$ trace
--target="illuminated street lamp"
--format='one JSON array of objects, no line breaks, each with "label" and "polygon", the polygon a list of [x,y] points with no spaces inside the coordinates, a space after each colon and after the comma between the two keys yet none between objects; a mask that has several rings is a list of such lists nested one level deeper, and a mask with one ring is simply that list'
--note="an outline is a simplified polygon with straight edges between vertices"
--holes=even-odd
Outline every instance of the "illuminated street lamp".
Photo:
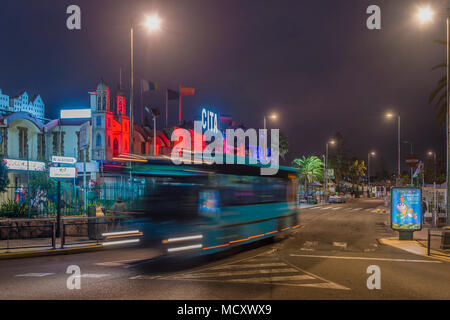
[{"label": "illuminated street lamp", "polygon": [[[400,136],[401,122],[400,113],[398,113],[397,117],[398,135],[398,159],[397,163],[398,169],[398,178],[400,178],[401,172],[401,166],[400,162],[401,154],[401,147]],[[386,114],[386,118],[392,119],[390,118],[395,118],[396,115],[393,113],[389,112],[387,113]]]},{"label": "illuminated street lamp", "polygon": [[433,10],[428,6],[424,7],[421,7],[419,8],[417,13],[417,17],[422,24],[428,23],[432,21],[434,14]]},{"label": "illuminated street lamp", "polygon": [[326,148],[325,165],[325,184],[324,197],[324,201],[327,202],[328,200],[328,152],[329,144],[334,145],[335,145],[336,141],[332,139],[333,140],[329,140],[326,144]]},{"label": "illuminated street lamp", "polygon": [[[450,146],[449,123],[450,107],[449,86],[450,64],[450,55],[449,57],[450,49],[450,8],[447,8],[445,16],[446,18],[446,69],[447,91],[447,101],[446,124],[447,145],[446,168],[446,183],[447,187],[446,198],[447,199],[446,208],[447,218],[446,216],[447,225],[450,225],[450,164]],[[431,22],[433,18],[434,13],[430,6],[425,7],[418,8],[417,17],[422,24]]]},{"label": "illuminated street lamp", "polygon": [[368,185],[368,196],[370,199],[370,189],[371,191],[370,186],[370,160],[371,156],[375,156],[376,153],[373,151],[368,153],[368,165],[367,169]]},{"label": "illuminated street lamp", "polygon": [[[132,24],[130,32],[131,55],[131,63],[131,69],[130,102],[130,131],[129,154],[133,153],[133,114],[134,78],[134,28]],[[147,16],[142,25],[150,32],[156,31],[161,29],[161,19],[156,15]]]},{"label": "illuminated street lamp", "polygon": [[279,117],[275,114],[273,114],[266,116],[265,114],[264,119],[264,129],[266,129],[266,126],[267,118],[274,120],[275,120]]}]

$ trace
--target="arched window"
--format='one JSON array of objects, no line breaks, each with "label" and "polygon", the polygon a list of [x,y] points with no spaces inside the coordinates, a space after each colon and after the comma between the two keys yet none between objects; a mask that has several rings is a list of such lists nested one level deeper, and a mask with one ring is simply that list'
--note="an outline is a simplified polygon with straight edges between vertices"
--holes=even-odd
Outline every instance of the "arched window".
[{"label": "arched window", "polygon": [[96,146],[101,146],[102,144],[101,139],[101,135],[99,134],[97,134],[96,139]]}]

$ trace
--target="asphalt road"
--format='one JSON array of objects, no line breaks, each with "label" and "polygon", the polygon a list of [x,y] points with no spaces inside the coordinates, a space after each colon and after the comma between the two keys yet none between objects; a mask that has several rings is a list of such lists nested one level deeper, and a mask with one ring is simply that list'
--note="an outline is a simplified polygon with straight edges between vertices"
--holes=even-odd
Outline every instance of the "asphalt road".
[{"label": "asphalt road", "polygon": [[[238,252],[231,252],[224,256],[198,260],[151,260],[158,254],[151,249],[129,248],[69,255],[0,261],[0,299],[450,299],[450,263],[429,259],[377,243],[378,238],[397,236],[390,230],[388,214],[377,213],[375,209],[383,204],[378,200],[358,200],[345,204],[333,204],[328,206],[303,209],[299,212],[300,227],[285,240],[261,242]],[[69,275],[65,272],[70,265],[78,265],[81,271],[81,289],[68,290],[67,283]],[[367,273],[368,266],[380,270],[380,289],[367,289],[367,279],[372,275]]]}]

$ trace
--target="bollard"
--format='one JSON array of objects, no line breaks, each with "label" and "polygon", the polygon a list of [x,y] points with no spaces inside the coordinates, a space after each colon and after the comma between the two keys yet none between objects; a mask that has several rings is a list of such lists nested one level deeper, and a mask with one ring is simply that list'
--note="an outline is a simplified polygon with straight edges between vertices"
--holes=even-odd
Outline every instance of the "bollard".
[{"label": "bollard", "polygon": [[56,222],[53,222],[52,227],[52,245],[53,249],[56,249]]}]

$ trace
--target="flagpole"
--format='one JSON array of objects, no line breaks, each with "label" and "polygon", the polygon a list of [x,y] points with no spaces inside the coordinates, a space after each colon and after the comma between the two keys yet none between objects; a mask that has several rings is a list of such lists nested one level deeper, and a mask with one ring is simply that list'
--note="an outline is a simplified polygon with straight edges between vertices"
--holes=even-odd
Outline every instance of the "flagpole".
[{"label": "flagpole", "polygon": [[168,126],[168,90],[166,87],[166,129]]},{"label": "flagpole", "polygon": [[179,85],[179,124],[181,124],[182,108],[182,100],[181,85]]}]

